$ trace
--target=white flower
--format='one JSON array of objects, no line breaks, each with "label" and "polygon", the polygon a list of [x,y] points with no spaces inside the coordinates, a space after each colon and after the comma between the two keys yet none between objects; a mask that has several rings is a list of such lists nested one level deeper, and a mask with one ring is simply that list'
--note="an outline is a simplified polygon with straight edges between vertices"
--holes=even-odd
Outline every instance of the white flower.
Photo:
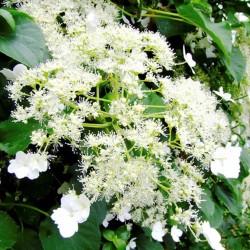
[{"label": "white flower", "polygon": [[232,99],[231,98],[231,94],[229,93],[224,93],[223,89],[222,85],[219,89],[219,91],[212,91],[226,101],[230,101],[234,103],[236,102]]},{"label": "white flower", "polygon": [[114,217],[114,215],[109,213],[108,213],[102,223],[102,224],[105,228],[108,227],[109,221],[111,221]]},{"label": "white flower", "polygon": [[39,174],[39,172],[43,172],[47,170],[48,166],[47,155],[35,154],[30,153],[26,154],[20,150],[16,155],[16,159],[10,160],[10,164],[8,167],[8,172],[11,173],[15,173],[16,177],[19,179],[26,177],[30,179],[34,179],[38,178]]},{"label": "white flower", "polygon": [[225,176],[227,178],[238,178],[240,170],[240,158],[241,150],[243,150],[239,147],[234,147],[229,144],[228,143],[226,147],[221,147],[217,148],[213,155],[214,162],[213,160],[211,163],[211,169],[212,173],[216,175],[221,174]]},{"label": "white flower", "polygon": [[[150,21],[150,17],[142,18],[142,17],[136,22],[140,22],[143,27],[146,28],[148,25]],[[147,13],[147,11],[143,10],[141,11],[141,15],[143,15]]]},{"label": "white flower", "polygon": [[129,207],[122,207],[119,213],[118,218],[121,222],[124,222],[126,220],[130,220],[132,218],[130,214],[129,215],[129,211],[132,209]]},{"label": "white flower", "polygon": [[192,55],[190,53],[186,53],[185,49],[185,45],[183,45],[183,56],[185,60],[190,67],[194,75],[195,73],[193,69],[193,68],[196,64],[196,62],[192,59]]},{"label": "white flower", "polygon": [[127,246],[126,245],[126,250],[135,249],[136,248],[136,244],[135,239],[137,238],[132,238]]},{"label": "white flower", "polygon": [[27,67],[25,65],[21,64],[17,64],[13,69],[13,71],[10,70],[6,68],[2,68],[4,69],[0,71],[6,78],[8,80],[13,81],[25,71],[27,70]]},{"label": "white flower", "polygon": [[244,13],[240,12],[237,12],[233,15],[241,22],[248,22],[249,20],[249,19]]},{"label": "white flower", "polygon": [[153,226],[152,232],[151,234],[153,239],[154,239],[161,242],[163,241],[163,237],[165,234],[165,229],[164,231],[163,226],[161,222],[160,221],[156,222]]},{"label": "white flower", "polygon": [[86,221],[89,216],[90,210],[90,202],[88,198],[83,194],[82,194],[78,196],[73,192],[63,196],[61,199],[61,207],[67,210],[68,211],[74,216],[78,223],[82,223],[82,222]]},{"label": "white flower", "polygon": [[175,242],[179,242],[179,237],[181,237],[183,233],[182,230],[178,229],[176,225],[172,227],[171,230],[171,235],[173,239]]},{"label": "white flower", "polygon": [[53,210],[53,215],[52,213],[51,217],[55,222],[55,224],[58,224],[58,227],[61,235],[65,238],[66,238],[70,237],[74,235],[74,233],[78,231],[78,223],[71,215],[66,209],[62,208],[57,208],[59,209]]},{"label": "white flower", "polygon": [[216,56],[215,52],[214,54],[215,47],[211,45],[210,47],[209,45],[208,49],[207,47],[205,51],[207,59],[208,58],[215,58]]},{"label": "white flower", "polygon": [[125,23],[128,25],[130,25],[130,21],[128,19],[125,15],[122,15],[122,19],[124,22]]},{"label": "white flower", "polygon": [[97,26],[98,26],[99,22],[98,18],[94,12],[91,12],[91,13],[87,15],[86,20],[86,28],[87,32],[91,32],[95,31]]},{"label": "white flower", "polygon": [[211,228],[209,223],[208,221],[204,221],[202,225],[202,232],[205,237],[207,240],[212,249],[217,250],[222,250],[225,248],[221,246],[220,240],[221,242],[221,237],[219,233],[213,228]]},{"label": "white flower", "polygon": [[57,209],[53,210],[53,214],[51,215],[52,221],[53,219],[58,226],[60,233],[64,238],[71,237],[74,233],[78,231],[78,223],[81,223],[87,220],[88,217],[90,212],[90,202],[88,198],[83,194],[76,196],[75,192],[71,192],[66,195],[64,195],[61,199],[61,207]]}]

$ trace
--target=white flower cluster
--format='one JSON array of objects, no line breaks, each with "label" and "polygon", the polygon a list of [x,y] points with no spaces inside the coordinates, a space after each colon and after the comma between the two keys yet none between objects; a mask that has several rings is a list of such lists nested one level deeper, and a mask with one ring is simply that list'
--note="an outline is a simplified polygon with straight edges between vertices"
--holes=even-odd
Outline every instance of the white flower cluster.
[{"label": "white flower cluster", "polygon": [[[162,76],[163,70],[171,70],[174,65],[174,54],[165,39],[160,34],[147,31],[141,32],[129,26],[122,25],[117,22],[117,10],[106,2],[97,0],[59,0],[51,9],[51,0],[40,0],[24,1],[13,1],[21,4],[20,9],[30,14],[42,27],[52,59],[34,68],[22,72],[8,87],[11,98],[16,102],[16,109],[12,115],[16,120],[25,122],[30,118],[37,119],[44,127],[33,132],[31,138],[32,143],[45,150],[52,146],[63,146],[62,139],[66,140],[74,148],[78,148],[81,155],[82,172],[79,179],[84,188],[80,196],[70,193],[62,197],[61,207],[53,211],[52,218],[58,226],[62,237],[71,237],[78,229],[78,224],[88,219],[90,203],[103,198],[108,202],[112,202],[112,207],[103,223],[106,227],[111,219],[116,218],[123,222],[130,220],[152,229],[152,237],[160,242],[167,231],[165,218],[169,208],[173,210],[172,218],[177,225],[172,227],[171,234],[174,241],[178,242],[183,232],[176,226],[187,229],[199,222],[198,210],[201,200],[204,167],[207,169],[217,149],[228,142],[230,136],[229,123],[224,113],[216,107],[217,100],[208,89],[199,82],[184,78],[172,79]],[[34,177],[35,173],[29,174],[30,167],[23,153],[17,153],[16,160],[12,160],[9,170],[16,173],[17,177]],[[45,164],[42,160],[32,171],[46,171]],[[85,127],[100,130],[94,133],[84,132]],[[30,94],[25,93],[23,89],[30,89]],[[136,247],[132,241],[128,248]],[[180,208],[185,203],[185,210]]]},{"label": "white flower cluster", "polygon": [[191,154],[203,162],[208,163],[211,159],[211,155],[221,143],[226,143],[230,137],[230,132],[228,119],[222,110],[216,108],[217,100],[206,87],[199,82],[191,79],[180,78],[174,81],[168,78],[160,78],[159,81],[162,86],[163,91],[162,91],[166,104],[170,108],[164,117],[165,121],[172,127],[177,129],[176,135],[180,142],[178,146],[184,151]]}]

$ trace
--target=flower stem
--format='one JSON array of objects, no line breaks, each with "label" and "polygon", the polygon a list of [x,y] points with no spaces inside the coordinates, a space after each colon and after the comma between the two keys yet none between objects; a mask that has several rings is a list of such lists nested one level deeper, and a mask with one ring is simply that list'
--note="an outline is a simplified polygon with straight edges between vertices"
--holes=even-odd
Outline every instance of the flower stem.
[{"label": "flower stem", "polygon": [[109,122],[102,124],[88,123],[83,123],[83,127],[92,128],[105,128],[110,126],[113,124],[110,122]]},{"label": "flower stem", "polygon": [[39,209],[30,205],[25,204],[13,203],[0,203],[0,206],[15,206],[22,207],[26,208],[31,209],[40,213],[48,217],[50,217],[50,215],[42,210]]}]

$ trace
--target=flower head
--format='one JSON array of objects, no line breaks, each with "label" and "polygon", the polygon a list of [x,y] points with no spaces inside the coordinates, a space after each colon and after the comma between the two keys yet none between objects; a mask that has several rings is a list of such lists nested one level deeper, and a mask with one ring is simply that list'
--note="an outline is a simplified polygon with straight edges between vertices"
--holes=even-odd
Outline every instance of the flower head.
[{"label": "flower head", "polygon": [[178,229],[176,225],[172,227],[171,230],[171,235],[173,239],[175,242],[179,242],[179,237],[181,237],[183,233],[182,230]]},{"label": "flower head", "polygon": [[151,234],[153,239],[154,239],[161,242],[163,241],[163,237],[165,234],[165,229],[164,231],[163,226],[161,222],[159,221],[157,222],[153,225],[152,234]]}]

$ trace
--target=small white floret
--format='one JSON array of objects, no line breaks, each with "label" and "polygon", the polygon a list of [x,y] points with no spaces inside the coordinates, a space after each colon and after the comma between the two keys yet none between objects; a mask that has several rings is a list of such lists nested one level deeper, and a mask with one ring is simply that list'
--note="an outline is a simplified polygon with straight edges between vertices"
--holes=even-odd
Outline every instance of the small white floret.
[{"label": "small white floret", "polygon": [[67,238],[73,236],[78,230],[78,224],[74,217],[70,216],[72,215],[65,209],[63,208],[59,208],[55,210],[53,210],[53,214],[51,215],[52,221],[53,219],[58,226],[59,230],[59,231],[62,237]]},{"label": "small white floret", "polygon": [[161,242],[163,241],[163,237],[165,234],[165,229],[164,231],[163,226],[161,222],[160,221],[156,222],[153,226],[152,232],[151,234],[153,239],[154,239]]},{"label": "small white floret", "polygon": [[27,67],[25,65],[21,64],[17,64],[13,69],[13,71],[10,70],[6,68],[2,68],[4,69],[0,71],[6,78],[8,80],[13,81],[25,71],[27,70]]},{"label": "small white floret", "polygon": [[35,154],[30,153],[26,154],[24,152],[20,151],[16,153],[16,158],[12,160],[10,160],[10,164],[8,167],[8,172],[10,173],[14,173],[18,179],[25,178],[23,177],[27,177],[30,179],[34,179],[38,178],[40,172],[43,172],[47,170],[48,166],[47,156],[46,155],[38,154],[39,153]]},{"label": "small white floret", "polygon": [[130,207],[122,207],[119,213],[118,218],[121,222],[124,222],[126,220],[130,220],[132,218],[129,212],[131,209]]},{"label": "small white floret", "polygon": [[181,237],[183,233],[182,230],[178,229],[176,225],[172,227],[171,230],[171,235],[173,239],[175,242],[179,242],[181,240],[179,238]]},{"label": "small white floret", "polygon": [[192,59],[192,55],[190,53],[186,53],[185,49],[185,45],[183,45],[183,56],[185,60],[191,69],[193,73],[194,74],[195,74],[195,70],[194,72],[193,68],[196,64],[196,62]]},{"label": "small white floret", "polygon": [[137,238],[132,238],[129,242],[127,246],[126,245],[126,250],[135,249],[136,248],[136,244],[135,239]]},{"label": "small white floret", "polygon": [[61,205],[62,206],[57,209],[53,210],[53,215],[52,213],[51,218],[55,223],[59,229],[60,233],[62,237],[66,238],[70,237],[74,235],[74,233],[78,231],[78,223],[81,223],[87,220],[88,217],[90,212],[90,202],[88,198],[83,194],[79,195],[80,196],[76,195],[74,191],[73,191],[61,197]]},{"label": "small white floret", "polygon": [[212,229],[208,221],[204,221],[202,225],[202,232],[205,237],[207,240],[212,249],[217,250],[222,250],[225,248],[221,245],[220,240],[221,242],[221,237],[219,233],[213,227]]},{"label": "small white floret", "polygon": [[239,147],[229,145],[228,143],[226,147],[221,147],[217,148],[213,155],[213,159],[214,159],[211,163],[211,169],[212,173],[216,175],[221,174],[225,176],[227,178],[238,178],[240,170],[240,158],[241,150],[243,150]]},{"label": "small white floret", "polygon": [[219,91],[213,91],[215,94],[219,96],[226,101],[230,101],[235,103],[236,102],[232,99],[231,98],[231,94],[229,93],[224,93],[222,85],[219,89]]},{"label": "small white floret", "polygon": [[108,213],[102,223],[102,224],[105,228],[108,227],[109,223],[109,221],[111,221],[114,217],[114,215],[109,213]]}]

